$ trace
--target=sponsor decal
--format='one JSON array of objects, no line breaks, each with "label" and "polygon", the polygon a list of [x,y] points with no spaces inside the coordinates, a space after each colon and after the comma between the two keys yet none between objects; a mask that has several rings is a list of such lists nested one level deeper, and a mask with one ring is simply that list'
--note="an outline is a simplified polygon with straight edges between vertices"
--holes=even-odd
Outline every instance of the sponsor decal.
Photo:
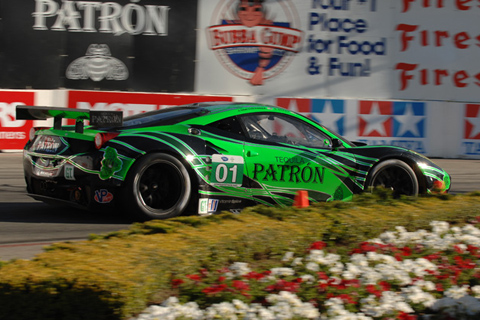
[{"label": "sponsor decal", "polygon": [[466,104],[465,106],[464,129],[464,133],[461,148],[461,153],[465,155],[472,155],[476,156],[480,155],[480,104]]},{"label": "sponsor decal", "polygon": [[254,163],[253,174],[253,180],[262,181],[274,181],[296,183],[312,183],[323,184],[325,173],[325,168],[318,166],[305,166],[281,164],[272,164],[266,165],[258,163]]},{"label": "sponsor decal", "polygon": [[108,191],[109,190],[103,189],[99,189],[101,190],[95,190],[95,194],[94,197],[95,201],[102,204],[109,203],[113,200],[113,194]]},{"label": "sponsor decal", "polygon": [[425,138],[425,128],[426,124],[425,117],[425,102],[403,102],[381,101],[360,101],[359,112],[359,136],[368,137],[391,137],[414,138]]},{"label": "sponsor decal", "polygon": [[74,166],[67,164],[64,167],[64,176],[66,180],[76,180],[74,174]]},{"label": "sponsor decal", "polygon": [[121,170],[123,162],[119,159],[119,156],[117,150],[111,147],[107,147],[104,152],[104,156],[101,162],[101,168],[99,173],[99,177],[103,180],[109,179],[109,178],[113,177],[114,173]]},{"label": "sponsor decal", "polygon": [[263,85],[265,80],[275,77],[285,69],[299,51],[302,43],[303,33],[300,29],[299,16],[290,0],[278,1],[252,0],[221,0],[214,11],[210,25],[206,31],[207,41],[210,49],[214,51],[217,58],[225,68],[239,78],[246,79],[253,85]]},{"label": "sponsor decal", "polygon": [[382,101],[360,101],[359,105],[358,122],[358,131],[359,141],[365,142],[370,145],[389,145],[401,147],[413,150],[420,153],[425,153],[424,141],[426,137],[426,107],[424,102],[404,102]]},{"label": "sponsor decal", "polygon": [[0,150],[17,149],[23,149],[28,140],[28,133],[33,126],[33,122],[24,120],[16,120],[15,115],[15,109],[17,105],[33,105],[35,92],[0,91]]},{"label": "sponsor decal", "polygon": [[59,149],[63,147],[64,147],[64,145],[59,137],[53,136],[43,135],[38,137],[35,141],[33,145],[32,150],[36,152],[48,153],[52,154],[55,153],[59,153]]},{"label": "sponsor decal", "polygon": [[464,132],[464,139],[480,140],[480,104],[467,104],[466,106],[464,124],[465,131]]},{"label": "sponsor decal", "polygon": [[119,36],[126,33],[130,35],[168,36],[168,20],[169,6],[142,5],[138,4],[139,0],[132,0],[124,6],[116,2],[76,1],[35,0],[35,10],[32,14],[34,21],[33,30],[41,30],[64,31],[79,33],[95,33],[99,32]]},{"label": "sponsor decal", "polygon": [[212,157],[212,169],[210,179],[212,185],[235,186],[241,186],[243,181],[244,161],[243,157],[239,156],[223,155],[218,154],[214,154]]},{"label": "sponsor decal", "polygon": [[129,73],[125,64],[118,59],[111,56],[110,48],[105,44],[91,44],[88,48],[85,56],[78,58],[72,62],[71,62],[66,71],[66,78],[73,80],[83,80],[90,79],[96,82],[98,82],[104,79],[109,80],[114,80],[119,81],[128,79]]},{"label": "sponsor decal", "polygon": [[199,200],[199,214],[210,214],[216,212],[218,207],[219,201],[218,199],[213,199],[203,198]]},{"label": "sponsor decal", "polygon": [[341,135],[345,134],[345,100],[329,99],[306,99],[284,98],[278,98],[275,103],[281,107],[297,112],[301,113],[331,130],[335,131]]}]

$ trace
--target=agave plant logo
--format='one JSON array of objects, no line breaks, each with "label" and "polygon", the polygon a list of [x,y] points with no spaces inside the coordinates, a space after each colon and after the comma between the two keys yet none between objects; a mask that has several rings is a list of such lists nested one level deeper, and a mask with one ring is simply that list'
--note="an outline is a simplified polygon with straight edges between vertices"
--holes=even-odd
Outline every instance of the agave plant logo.
[{"label": "agave plant logo", "polygon": [[99,177],[103,180],[106,180],[112,177],[113,177],[114,173],[122,169],[122,162],[119,158],[119,156],[116,150],[117,149],[115,149],[111,147],[107,147],[104,152],[104,156],[101,162],[101,168],[99,173]]},{"label": "agave plant logo", "polygon": [[265,80],[275,77],[285,69],[300,50],[303,34],[300,28],[298,13],[289,0],[221,0],[217,6],[212,17],[210,25],[206,31],[209,48],[214,51],[218,59],[226,69],[238,77],[247,80],[253,85],[263,85]]}]

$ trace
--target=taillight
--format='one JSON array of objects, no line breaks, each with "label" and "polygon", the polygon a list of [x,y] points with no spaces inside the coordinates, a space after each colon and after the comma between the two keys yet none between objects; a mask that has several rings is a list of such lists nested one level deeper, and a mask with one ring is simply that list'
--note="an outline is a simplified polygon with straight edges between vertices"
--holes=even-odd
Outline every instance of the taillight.
[{"label": "taillight", "polygon": [[98,150],[102,148],[105,143],[114,138],[118,136],[121,133],[97,133],[95,136],[95,146]]},{"label": "taillight", "polygon": [[49,129],[48,127],[32,127],[29,132],[29,140],[32,141],[34,139],[35,135],[36,132],[40,130]]}]

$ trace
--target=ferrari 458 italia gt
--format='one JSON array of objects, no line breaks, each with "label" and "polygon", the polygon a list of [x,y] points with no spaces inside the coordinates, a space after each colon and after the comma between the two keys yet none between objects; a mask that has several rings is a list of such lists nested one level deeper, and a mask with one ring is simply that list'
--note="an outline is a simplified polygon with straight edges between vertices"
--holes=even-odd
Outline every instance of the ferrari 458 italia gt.
[{"label": "ferrari 458 italia gt", "polygon": [[[53,128],[34,128],[24,150],[23,163],[28,194],[32,197],[45,202],[60,201],[92,210],[114,209],[141,220],[170,218],[188,212],[207,216],[225,210],[236,212],[249,205],[290,206],[299,190],[308,191],[308,201],[313,202],[351,199],[353,195],[375,187],[391,189],[394,196],[436,192],[447,192],[450,187],[450,176],[425,156],[403,148],[391,146],[370,146],[349,141],[307,117],[280,107],[250,103],[223,103],[199,103],[167,108],[123,118],[121,112],[81,110],[77,109],[27,106],[17,106],[17,118],[30,120],[54,118]],[[62,125],[62,118],[75,119],[76,125]]]}]

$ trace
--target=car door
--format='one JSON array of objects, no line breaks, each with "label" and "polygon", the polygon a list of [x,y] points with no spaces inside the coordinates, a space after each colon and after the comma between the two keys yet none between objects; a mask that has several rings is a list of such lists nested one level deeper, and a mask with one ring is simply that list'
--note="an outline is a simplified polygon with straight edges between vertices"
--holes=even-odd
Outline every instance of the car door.
[{"label": "car door", "polygon": [[311,201],[326,201],[336,199],[346,199],[352,196],[352,190],[348,187],[349,173],[343,169],[342,159],[336,155],[339,151],[332,149],[333,139],[318,128],[298,118],[284,114],[283,113],[257,113],[238,116],[246,134],[246,140],[244,149],[245,171],[250,181],[250,191],[257,202],[268,204],[291,205],[297,190],[307,190]]}]

